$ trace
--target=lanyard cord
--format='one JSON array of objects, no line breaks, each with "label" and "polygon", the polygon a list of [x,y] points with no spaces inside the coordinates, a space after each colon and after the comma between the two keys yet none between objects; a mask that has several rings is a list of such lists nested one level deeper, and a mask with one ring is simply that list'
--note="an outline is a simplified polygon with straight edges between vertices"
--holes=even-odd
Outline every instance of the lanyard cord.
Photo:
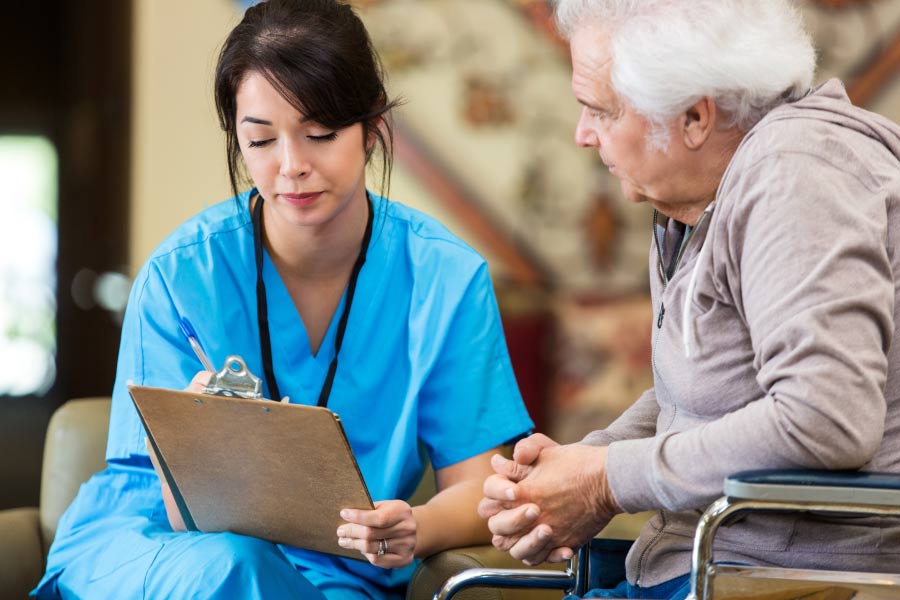
[{"label": "lanyard cord", "polygon": [[[274,401],[278,401],[281,397],[274,374],[269,326],[265,285],[263,279],[262,209],[263,197],[259,195],[252,214],[255,258],[257,274],[256,286],[258,315],[258,325],[264,374],[269,394]],[[360,271],[365,262],[372,234],[374,210],[367,191],[368,219],[359,254],[356,260],[349,280],[345,305],[338,324],[335,341],[335,352],[318,400],[318,406],[327,406],[337,368],[339,355]]]}]

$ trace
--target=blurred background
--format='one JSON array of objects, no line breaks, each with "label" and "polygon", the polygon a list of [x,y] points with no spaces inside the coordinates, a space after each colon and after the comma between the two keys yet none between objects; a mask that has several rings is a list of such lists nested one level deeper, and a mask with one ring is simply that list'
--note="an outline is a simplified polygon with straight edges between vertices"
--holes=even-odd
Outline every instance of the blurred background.
[{"label": "blurred background", "polygon": [[[222,135],[216,124],[211,90],[212,72],[219,45],[249,2],[236,0],[37,0],[5,4],[0,30],[0,182],[0,508],[37,504],[43,435],[50,413],[68,398],[111,393],[120,326],[131,280],[154,247],[184,219],[229,195]],[[387,69],[389,92],[406,100],[396,114],[396,163],[389,196],[437,217],[490,261],[518,382],[539,429],[566,443],[610,422],[653,382],[649,366],[651,317],[646,283],[651,209],[623,203],[617,185],[592,151],[576,148],[572,138],[579,108],[570,94],[568,51],[554,32],[546,0],[359,0],[356,4]],[[819,80],[840,76],[855,103],[900,121],[900,0],[806,0],[799,2],[820,53]]]}]

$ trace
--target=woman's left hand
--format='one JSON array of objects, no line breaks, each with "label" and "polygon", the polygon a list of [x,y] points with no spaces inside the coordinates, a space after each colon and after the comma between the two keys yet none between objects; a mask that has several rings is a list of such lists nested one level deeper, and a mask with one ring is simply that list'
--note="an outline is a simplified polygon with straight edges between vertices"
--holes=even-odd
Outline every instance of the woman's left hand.
[{"label": "woman's left hand", "polygon": [[340,515],[346,522],[337,529],[338,543],[341,547],[359,550],[371,564],[385,568],[399,568],[412,563],[416,546],[417,525],[411,506],[400,499],[374,502],[375,510],[342,509]]}]

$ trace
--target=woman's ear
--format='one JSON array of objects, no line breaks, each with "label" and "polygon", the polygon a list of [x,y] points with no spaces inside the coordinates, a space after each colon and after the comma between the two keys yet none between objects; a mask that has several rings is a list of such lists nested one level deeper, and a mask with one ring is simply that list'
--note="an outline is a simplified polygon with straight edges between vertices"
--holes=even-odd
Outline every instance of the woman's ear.
[{"label": "woman's ear", "polygon": [[681,117],[683,140],[686,147],[691,150],[698,150],[703,146],[715,129],[717,117],[717,107],[711,97],[703,97],[684,112]]},{"label": "woman's ear", "polygon": [[383,115],[369,121],[365,128],[366,133],[365,146],[365,150],[367,157],[370,157],[374,152],[376,144],[378,141],[378,132],[385,124]]}]

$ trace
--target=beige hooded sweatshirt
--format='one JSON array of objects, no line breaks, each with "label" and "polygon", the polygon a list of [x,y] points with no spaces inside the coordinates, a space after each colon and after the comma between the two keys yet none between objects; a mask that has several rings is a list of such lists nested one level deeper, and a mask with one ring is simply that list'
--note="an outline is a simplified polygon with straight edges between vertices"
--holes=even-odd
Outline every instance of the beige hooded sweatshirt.
[{"label": "beige hooded sweatshirt", "polygon": [[[833,79],[800,100],[773,110],[746,135],[727,168],[714,200],[686,241],[671,281],[662,273],[655,243],[650,255],[651,290],[654,309],[653,348],[654,386],[608,428],[588,435],[583,443],[609,446],[608,475],[615,498],[627,512],[657,510],[628,556],[627,571],[630,582],[649,587],[690,571],[692,537],[700,512],[722,494],[724,477],[740,470],[771,468],[858,469],[900,473],[900,344],[890,346],[900,319],[900,126],[850,104],[841,82]],[[832,527],[820,527],[829,517],[751,515],[719,530],[715,559],[763,565],[900,572],[900,522],[876,518],[853,519]]]}]

